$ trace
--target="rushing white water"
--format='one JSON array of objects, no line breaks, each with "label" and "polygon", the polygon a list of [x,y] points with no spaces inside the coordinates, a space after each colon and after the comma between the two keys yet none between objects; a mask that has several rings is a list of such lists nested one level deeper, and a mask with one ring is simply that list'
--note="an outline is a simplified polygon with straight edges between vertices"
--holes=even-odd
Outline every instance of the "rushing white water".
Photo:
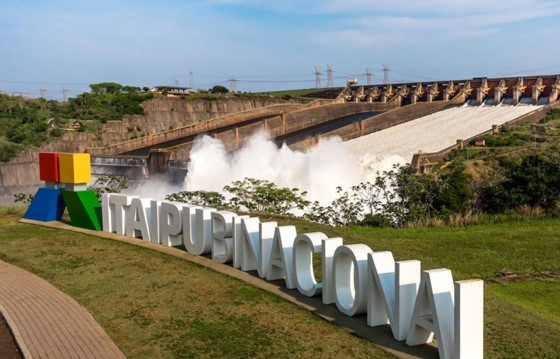
[{"label": "rushing white water", "polygon": [[394,164],[403,164],[410,161],[413,154],[419,150],[430,152],[445,148],[453,144],[458,139],[468,138],[491,128],[493,124],[500,125],[540,107],[541,106],[464,106],[439,112],[393,127],[345,142],[337,137],[323,138],[316,147],[307,152],[294,151],[285,146],[279,148],[262,132],[255,133],[239,151],[229,154],[220,141],[206,136],[196,141],[190,155],[191,161],[186,180],[186,189],[191,190],[203,190],[220,191],[233,181],[249,177],[268,180],[282,187],[295,187],[308,192],[307,198],[313,201],[317,200],[324,205],[328,204],[337,197],[336,186],[346,189],[363,181],[374,181],[377,172],[391,169]]},{"label": "rushing white water", "polygon": [[274,142],[268,140],[265,132],[256,132],[246,143],[242,149],[231,154],[227,153],[223,145],[219,140],[206,136],[198,140],[192,148],[190,156],[191,161],[186,180],[186,189],[191,190],[204,190],[219,191],[233,181],[249,177],[268,180],[282,187],[297,188],[308,193],[307,198],[313,201],[317,200],[323,204],[329,204],[336,196],[336,186],[347,188],[362,181],[373,180],[376,172],[390,169],[393,163],[405,161],[398,156],[368,158],[351,152],[347,144],[337,137],[322,138],[317,146],[308,152],[293,151],[285,145],[279,149]]},{"label": "rushing white water", "polygon": [[496,106],[470,106],[466,104],[464,106],[451,108],[367,135],[347,141],[353,153],[376,155],[392,154],[401,156],[410,162],[414,153],[420,150],[427,152],[435,152],[451,146],[456,143],[456,139],[467,139],[489,130],[495,125],[501,125],[537,109],[543,106],[521,104],[517,106],[500,105]]}]

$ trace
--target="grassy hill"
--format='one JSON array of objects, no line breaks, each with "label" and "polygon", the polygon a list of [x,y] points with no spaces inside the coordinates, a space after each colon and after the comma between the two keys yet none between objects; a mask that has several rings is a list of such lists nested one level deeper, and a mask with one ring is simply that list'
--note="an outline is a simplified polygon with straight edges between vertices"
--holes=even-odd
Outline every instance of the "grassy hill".
[{"label": "grassy hill", "polygon": [[[169,256],[110,240],[18,223],[20,214],[5,211],[0,217],[0,258],[38,274],[66,292],[87,308],[130,358],[223,357],[308,357],[375,358],[388,356],[372,345],[278,298],[225,276]],[[485,358],[556,358],[560,350],[557,334],[560,330],[560,298],[557,294],[559,287],[560,220],[534,220],[461,228],[379,229],[362,227],[336,228],[293,219],[273,218],[281,222],[295,224],[299,232],[322,231],[331,237],[340,236],[348,243],[365,243],[375,250],[392,250],[396,260],[420,259],[424,269],[443,267],[451,269],[455,279],[478,277],[486,280],[485,295]]]}]

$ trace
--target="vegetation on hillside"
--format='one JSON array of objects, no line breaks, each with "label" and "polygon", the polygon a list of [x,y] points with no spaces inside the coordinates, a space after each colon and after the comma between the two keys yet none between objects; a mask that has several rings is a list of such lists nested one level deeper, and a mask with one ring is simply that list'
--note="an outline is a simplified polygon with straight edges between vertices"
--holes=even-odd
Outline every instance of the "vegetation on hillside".
[{"label": "vegetation on hillside", "polygon": [[[90,91],[80,94],[66,102],[47,100],[43,98],[29,99],[19,96],[12,96],[0,94],[0,162],[6,162],[13,158],[24,149],[31,147],[39,147],[50,139],[59,137],[66,131],[97,131],[102,124],[110,120],[119,120],[126,115],[143,114],[143,108],[139,105],[144,101],[158,95],[145,88],[126,86],[113,82],[90,84]],[[224,86],[217,85],[207,90],[202,89],[188,95],[182,95],[181,99],[191,101],[214,101],[232,98],[274,98],[302,102],[312,100],[301,96],[310,90],[294,91],[287,91],[275,93],[262,93],[232,92]]]},{"label": "vegetation on hillside", "polygon": [[[429,174],[419,175],[412,166],[406,165],[379,173],[375,181],[360,183],[348,189],[338,188],[338,197],[330,204],[311,203],[305,197],[306,193],[296,188],[281,188],[267,181],[248,178],[225,187],[223,191],[230,194],[229,199],[217,192],[195,191],[185,191],[170,195],[166,199],[219,208],[284,215],[302,214],[308,220],[334,226],[348,226],[358,224],[377,227],[398,227],[432,225],[462,225],[515,218],[538,217],[557,217],[560,213],[560,155],[554,150],[560,137],[560,111],[554,109],[537,125],[541,132],[549,135],[542,140],[536,141],[526,133],[527,125],[507,128],[499,134],[486,138],[488,146],[483,149],[470,148],[453,153],[450,160]],[[487,152],[495,148],[500,148],[503,152]],[[469,149],[471,157],[464,156]]]},{"label": "vegetation on hillside", "polygon": [[143,114],[143,108],[139,105],[143,101],[153,97],[153,94],[144,92],[139,88],[108,82],[90,85],[91,92],[81,94],[64,103],[52,100],[41,99],[28,99],[0,94],[0,162],[5,162],[16,156],[22,150],[32,146],[39,147],[50,138],[59,137],[67,130],[87,131],[97,129],[100,123],[121,119],[124,115]]}]

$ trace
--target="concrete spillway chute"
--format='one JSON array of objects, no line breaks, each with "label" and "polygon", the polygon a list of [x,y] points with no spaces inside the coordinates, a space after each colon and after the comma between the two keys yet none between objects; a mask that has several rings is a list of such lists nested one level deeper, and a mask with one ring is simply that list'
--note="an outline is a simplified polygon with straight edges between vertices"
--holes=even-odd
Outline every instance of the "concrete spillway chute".
[{"label": "concrete spillway chute", "polygon": [[541,95],[545,88],[542,77],[539,77],[536,82],[532,87],[532,100],[533,104],[537,104]]},{"label": "concrete spillway chute", "polygon": [[368,95],[368,102],[372,102],[376,100],[381,96],[381,92],[377,86],[375,86],[369,90]]},{"label": "concrete spillway chute", "polygon": [[522,96],[525,91],[527,86],[525,84],[524,86],[524,81],[523,77],[520,77],[517,82],[515,86],[513,88],[513,104],[516,105],[518,104]]},{"label": "concrete spillway chute", "polygon": [[458,85],[455,89],[459,91],[455,98],[453,98],[464,102],[466,102],[469,97],[470,97],[472,92],[474,89],[472,86],[470,81],[466,81],[460,89],[459,90]]},{"label": "concrete spillway chute", "polygon": [[553,85],[552,86],[551,91],[549,97],[549,103],[553,103],[553,102],[557,101],[560,94],[560,76],[557,76],[555,81]]},{"label": "concrete spillway chute", "polygon": [[358,102],[365,99],[366,96],[366,92],[363,86],[360,86],[355,95],[355,102]]},{"label": "concrete spillway chute", "polygon": [[454,83],[453,81],[449,81],[449,82],[444,92],[444,100],[446,101],[450,100],[454,96],[457,91],[457,87]]},{"label": "concrete spillway chute", "polygon": [[339,94],[338,98],[343,98],[347,101],[351,101],[353,96],[352,94],[352,90],[350,86],[348,86]]},{"label": "concrete spillway chute", "polygon": [[394,99],[395,102],[398,103],[398,106],[401,106],[403,101],[403,99],[407,98],[410,94],[410,92],[408,86],[405,84],[399,88]]},{"label": "concrete spillway chute", "polygon": [[499,104],[503,98],[504,96],[505,98],[506,94],[508,88],[504,79],[501,79],[498,85],[494,89],[494,97],[496,104]]},{"label": "concrete spillway chute", "polygon": [[436,82],[429,88],[427,96],[427,101],[430,102],[434,101],[438,97],[440,92],[439,89],[438,83]]},{"label": "concrete spillway chute", "polygon": [[488,82],[486,78],[485,77],[482,81],[481,85],[477,88],[477,104],[481,106],[490,91],[490,87],[488,86]]},{"label": "concrete spillway chute", "polygon": [[424,87],[423,87],[422,83],[417,83],[416,87],[414,89],[411,94],[411,103],[416,103],[425,93]]},{"label": "concrete spillway chute", "polygon": [[386,103],[396,95],[396,93],[393,89],[392,85],[390,84],[388,84],[381,96],[381,102]]}]

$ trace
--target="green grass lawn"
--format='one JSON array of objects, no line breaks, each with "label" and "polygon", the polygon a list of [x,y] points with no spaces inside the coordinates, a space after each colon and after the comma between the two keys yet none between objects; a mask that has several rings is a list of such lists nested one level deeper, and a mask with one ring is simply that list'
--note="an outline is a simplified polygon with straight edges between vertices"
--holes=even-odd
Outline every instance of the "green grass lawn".
[{"label": "green grass lawn", "polygon": [[[371,344],[350,335],[344,330],[274,296],[222,275],[170,256],[110,240],[18,223],[19,214],[2,214],[0,218],[0,258],[38,274],[69,294],[88,309],[130,358],[219,357],[382,357],[386,356]],[[321,230],[330,236],[342,236],[346,243],[365,243],[375,250],[392,250],[396,260],[420,259],[423,269],[446,267],[452,270],[455,279],[475,278],[493,279],[500,270],[528,274],[560,270],[560,220],[546,220],[475,226],[464,228],[411,229],[333,228],[293,219],[274,218],[280,222],[296,224],[299,233]],[[557,358],[560,351],[559,280],[536,281],[502,284],[487,284],[485,291],[485,358]]]},{"label": "green grass lawn", "polygon": [[294,219],[270,218],[283,224],[293,223],[298,229],[298,233],[322,231],[330,237],[343,237],[345,243],[365,243],[375,251],[392,251],[396,261],[414,259],[421,260],[423,269],[447,268],[452,269],[455,280],[475,278],[489,279],[497,276],[499,272],[513,272],[519,274],[535,274],[545,271],[560,271],[560,220],[533,220],[486,225],[475,225],[467,227],[413,228],[394,229],[390,228],[377,228],[358,226],[346,228],[340,227],[329,227]]},{"label": "green grass lawn", "polygon": [[529,281],[517,282],[495,285],[489,287],[490,292],[500,298],[511,302],[533,313],[542,319],[555,321],[560,324],[560,278],[553,278],[551,279],[541,279]]},{"label": "green grass lawn", "polygon": [[309,312],[268,293],[226,276],[175,257],[119,242],[71,232],[18,223],[21,214],[5,214],[0,214],[0,259],[16,265],[39,275],[75,299],[88,310],[129,358],[307,358],[326,357],[349,358],[388,358],[392,357],[368,342],[349,334],[347,330],[329,323]]}]

